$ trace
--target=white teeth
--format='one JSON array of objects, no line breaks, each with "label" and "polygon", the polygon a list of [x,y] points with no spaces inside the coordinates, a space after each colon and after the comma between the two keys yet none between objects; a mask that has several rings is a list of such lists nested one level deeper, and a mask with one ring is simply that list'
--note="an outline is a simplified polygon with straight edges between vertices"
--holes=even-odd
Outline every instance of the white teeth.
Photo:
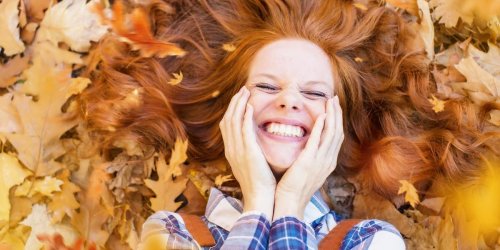
[{"label": "white teeth", "polygon": [[267,125],[266,130],[267,132],[282,136],[295,137],[302,137],[304,136],[304,132],[302,128],[298,126],[289,125],[276,123],[271,123]]}]

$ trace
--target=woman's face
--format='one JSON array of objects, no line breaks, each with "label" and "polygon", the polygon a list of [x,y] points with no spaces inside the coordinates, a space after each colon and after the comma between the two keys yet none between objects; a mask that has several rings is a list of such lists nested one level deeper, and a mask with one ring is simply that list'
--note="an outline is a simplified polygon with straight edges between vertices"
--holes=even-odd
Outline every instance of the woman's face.
[{"label": "woman's face", "polygon": [[292,164],[305,146],[315,121],[318,116],[325,112],[326,101],[334,95],[334,85],[332,67],[329,59],[325,52],[315,44],[307,40],[291,39],[281,39],[268,44],[258,51],[250,66],[248,78],[246,85],[251,94],[249,102],[254,108],[254,122],[258,142],[270,166],[275,174],[282,175]]}]

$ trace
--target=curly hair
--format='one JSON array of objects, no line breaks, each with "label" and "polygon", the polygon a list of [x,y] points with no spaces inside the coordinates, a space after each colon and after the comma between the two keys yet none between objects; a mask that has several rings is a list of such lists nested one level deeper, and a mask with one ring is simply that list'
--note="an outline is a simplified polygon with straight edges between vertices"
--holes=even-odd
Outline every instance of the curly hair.
[{"label": "curly hair", "polygon": [[[360,174],[372,184],[373,189],[386,196],[395,196],[400,180],[405,179],[422,185],[439,174],[457,184],[472,179],[481,172],[481,156],[486,152],[497,150],[493,145],[498,142],[498,133],[485,131],[485,117],[493,104],[484,105],[478,114],[466,100],[449,100],[444,111],[435,113],[428,99],[437,89],[429,75],[429,64],[423,44],[416,31],[395,11],[374,2],[367,4],[367,8],[359,8],[353,1],[341,0],[304,1],[296,0],[236,0],[232,1],[156,0],[147,7],[155,37],[161,40],[175,43],[188,53],[183,57],[153,58],[141,58],[125,44],[111,36],[102,41],[97,51],[102,59],[95,70],[91,69],[87,72],[93,83],[81,96],[82,109],[89,126],[101,138],[103,147],[107,149],[117,138],[129,138],[168,154],[177,136],[189,140],[188,156],[194,160],[206,161],[224,158],[223,142],[219,129],[219,123],[232,97],[245,83],[250,63],[257,51],[270,42],[285,38],[299,38],[311,41],[323,49],[331,59],[335,82],[339,83],[336,91],[343,109],[345,138],[339,157],[337,170],[344,174]],[[183,71],[184,78],[179,85],[168,84],[172,73]],[[233,44],[236,50],[230,52],[222,50],[223,44]],[[128,98],[135,89],[137,98]]]}]

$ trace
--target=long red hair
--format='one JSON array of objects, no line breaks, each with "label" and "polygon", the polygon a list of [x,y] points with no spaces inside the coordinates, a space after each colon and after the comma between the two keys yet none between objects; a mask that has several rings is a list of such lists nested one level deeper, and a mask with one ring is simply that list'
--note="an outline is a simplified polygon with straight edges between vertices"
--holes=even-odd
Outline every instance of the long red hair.
[{"label": "long red hair", "polygon": [[[119,138],[132,139],[168,154],[177,136],[189,139],[188,157],[200,161],[224,158],[223,144],[218,125],[232,97],[246,81],[248,67],[256,52],[269,42],[284,38],[300,38],[310,40],[322,48],[330,57],[337,86],[336,91],[343,109],[345,137],[338,163],[338,171],[344,174],[361,173],[376,191],[387,196],[394,195],[399,185],[398,180],[405,179],[417,184],[432,180],[435,175],[443,176],[455,183],[461,183],[479,174],[481,170],[480,158],[483,153],[496,150],[493,145],[498,142],[498,133],[484,131],[485,116],[494,104],[485,104],[478,114],[467,100],[449,100],[444,111],[435,114],[428,99],[437,89],[429,75],[429,61],[417,33],[393,10],[371,3],[365,8],[356,7],[353,1],[341,0],[304,1],[298,0],[233,0],[229,1],[157,0],[147,7],[156,39],[175,43],[188,53],[184,57],[142,58],[127,45],[110,36],[101,42],[98,51],[102,60],[94,70],[87,72],[94,83],[81,96],[83,114],[105,149]],[[180,71],[184,74],[183,82],[174,86],[168,83],[172,74]],[[224,44],[233,44],[236,50],[229,52],[222,49]],[[136,102],[128,98],[135,89]]]}]

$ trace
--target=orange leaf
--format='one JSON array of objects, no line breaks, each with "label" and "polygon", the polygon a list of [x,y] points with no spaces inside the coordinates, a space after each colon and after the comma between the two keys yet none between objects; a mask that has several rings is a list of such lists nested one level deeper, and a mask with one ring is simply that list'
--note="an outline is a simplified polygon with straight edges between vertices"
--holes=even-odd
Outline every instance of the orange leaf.
[{"label": "orange leaf", "polygon": [[428,99],[431,104],[433,104],[433,108],[432,108],[435,112],[436,113],[440,112],[444,110],[444,105],[446,102],[441,100],[437,98],[433,95],[432,94],[432,99]]}]

